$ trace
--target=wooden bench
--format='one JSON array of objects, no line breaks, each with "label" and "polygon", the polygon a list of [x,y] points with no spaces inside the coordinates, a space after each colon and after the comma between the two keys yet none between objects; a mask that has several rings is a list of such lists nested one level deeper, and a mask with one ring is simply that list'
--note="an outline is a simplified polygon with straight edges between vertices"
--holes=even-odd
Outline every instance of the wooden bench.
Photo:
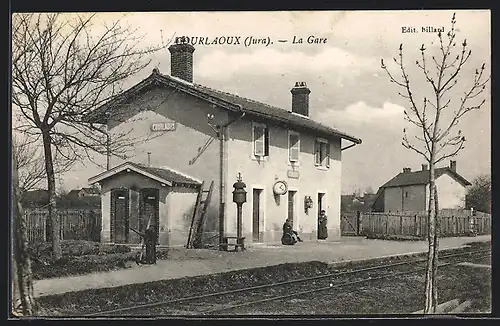
[{"label": "wooden bench", "polygon": [[[235,236],[226,236],[228,237],[223,237],[221,242],[220,244],[220,248],[225,251],[230,251],[236,252],[241,250],[242,251],[246,250],[245,249],[244,243],[245,237],[241,237],[239,238]],[[229,248],[234,248],[231,250],[229,250]],[[235,240],[236,240],[236,242],[232,242]],[[230,242],[230,240],[234,240],[232,241]]]}]

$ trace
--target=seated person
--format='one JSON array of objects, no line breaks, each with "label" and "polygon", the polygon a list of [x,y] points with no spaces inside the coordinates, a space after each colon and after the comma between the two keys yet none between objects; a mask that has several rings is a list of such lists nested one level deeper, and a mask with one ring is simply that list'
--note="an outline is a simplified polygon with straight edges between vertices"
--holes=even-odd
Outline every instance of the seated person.
[{"label": "seated person", "polygon": [[289,219],[287,219],[284,224],[283,227],[283,234],[281,240],[282,244],[285,245],[293,245],[298,242],[302,242],[302,238],[301,240],[297,232],[293,230],[292,221]]}]

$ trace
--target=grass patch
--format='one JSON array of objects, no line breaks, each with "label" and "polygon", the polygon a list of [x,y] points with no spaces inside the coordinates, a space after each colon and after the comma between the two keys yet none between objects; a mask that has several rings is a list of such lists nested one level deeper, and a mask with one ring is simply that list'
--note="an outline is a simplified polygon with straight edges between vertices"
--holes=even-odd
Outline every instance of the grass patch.
[{"label": "grass patch", "polygon": [[32,259],[32,269],[34,280],[92,273],[92,272],[107,271],[126,268],[126,263],[130,261],[135,261],[136,254],[132,252],[129,247],[121,245],[105,244],[95,242],[79,240],[69,240],[65,241],[61,241],[62,258],[58,260],[52,260],[51,243],[44,243],[30,249],[30,255]]},{"label": "grass patch", "polygon": [[408,235],[398,235],[378,234],[370,234],[365,237],[368,239],[378,239],[382,240],[399,241],[419,241],[426,240],[422,237],[420,237]]},{"label": "grass patch", "polygon": [[305,263],[283,264],[261,268],[257,268],[207,275],[177,279],[151,282],[140,284],[134,284],[110,288],[94,289],[40,297],[37,300],[44,312],[58,310],[61,315],[79,315],[122,307],[129,305],[150,303],[160,300],[165,300],[226,290],[242,288],[255,285],[265,284],[323,274],[330,272],[328,264],[322,262],[314,261]]}]

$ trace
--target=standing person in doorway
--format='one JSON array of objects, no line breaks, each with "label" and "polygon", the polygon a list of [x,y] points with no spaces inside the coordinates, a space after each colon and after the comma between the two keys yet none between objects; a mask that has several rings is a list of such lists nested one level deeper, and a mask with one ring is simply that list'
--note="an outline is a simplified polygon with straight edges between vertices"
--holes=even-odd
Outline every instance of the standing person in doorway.
[{"label": "standing person in doorway", "polygon": [[327,224],[327,218],[325,210],[321,210],[318,219],[318,239],[323,240],[327,238],[328,237]]}]

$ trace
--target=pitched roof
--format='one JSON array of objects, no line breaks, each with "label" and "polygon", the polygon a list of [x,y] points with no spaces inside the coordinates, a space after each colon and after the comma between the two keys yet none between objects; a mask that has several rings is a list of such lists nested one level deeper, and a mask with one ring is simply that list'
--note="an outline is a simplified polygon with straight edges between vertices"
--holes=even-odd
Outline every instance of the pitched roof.
[{"label": "pitched roof", "polygon": [[137,166],[137,167],[150,173],[172,182],[175,184],[187,184],[198,185],[202,182],[191,177],[187,176],[168,168],[152,167],[136,163],[130,163],[133,165]]},{"label": "pitched roof", "polygon": [[93,183],[101,181],[128,169],[160,182],[164,183],[170,186],[173,185],[190,185],[197,186],[201,185],[201,181],[180,173],[169,168],[161,167],[151,167],[136,163],[130,162],[126,162],[122,164],[93,177],[89,178],[89,183]]},{"label": "pitched roof", "polygon": [[69,191],[67,195],[70,196],[77,196],[80,190],[78,189],[73,189]]},{"label": "pitched roof", "polygon": [[94,188],[90,187],[84,187],[80,189],[84,191],[85,191],[90,194],[100,194],[100,193],[99,189]]},{"label": "pitched roof", "polygon": [[339,137],[348,140],[357,144],[361,144],[361,139],[356,138],[329,126],[324,125],[309,118],[291,112],[287,110],[272,106],[264,103],[214,89],[201,85],[187,82],[171,76],[162,74],[155,68],[150,76],[126,91],[120,95],[113,98],[102,106],[90,113],[86,118],[90,121],[105,121],[106,116],[111,116],[110,110],[128,100],[148,87],[152,85],[161,85],[168,86],[218,105],[230,111],[243,113],[279,124],[282,124],[299,129],[303,129],[325,135]]},{"label": "pitched roof", "polygon": [[[400,173],[383,185],[382,184],[381,188],[397,187],[403,186],[418,185],[425,185],[429,183],[429,170],[410,172],[402,172]],[[444,174],[448,173],[449,174],[460,183],[465,186],[471,185],[472,184],[456,172],[448,167],[444,167],[442,168],[435,168],[435,178],[437,178]]]}]

